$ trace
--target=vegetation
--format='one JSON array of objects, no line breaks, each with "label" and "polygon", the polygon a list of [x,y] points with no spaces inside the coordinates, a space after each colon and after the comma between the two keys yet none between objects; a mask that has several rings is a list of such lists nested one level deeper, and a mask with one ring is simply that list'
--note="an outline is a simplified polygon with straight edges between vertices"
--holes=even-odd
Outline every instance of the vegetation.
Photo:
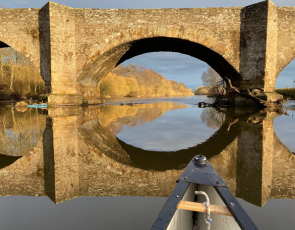
[{"label": "vegetation", "polygon": [[295,89],[293,88],[282,88],[278,89],[275,89],[275,92],[283,95],[287,97],[291,97],[290,98],[295,100]]},{"label": "vegetation", "polygon": [[119,133],[125,125],[130,126],[128,127],[140,126],[144,124],[152,121],[163,115],[165,112],[185,108],[188,106],[180,104],[169,102],[160,102],[162,103],[144,104],[135,104],[131,106],[123,105],[125,106],[116,106],[110,105],[100,108],[100,120],[101,124],[109,130],[115,135]]},{"label": "vegetation", "polygon": [[0,100],[8,100],[12,98],[18,99],[22,99],[31,98],[37,99],[39,95],[45,93],[45,84],[39,72],[34,67],[32,63],[23,55],[10,47],[8,48],[1,48],[0,51]]},{"label": "vegetation", "polygon": [[[222,92],[224,87],[222,79],[220,76],[213,68],[209,67],[208,67],[207,71],[203,72],[201,76],[202,81],[204,86],[206,86],[209,91],[207,94],[214,95],[218,95]],[[196,88],[195,93],[197,90],[199,88]]]},{"label": "vegetation", "polygon": [[194,94],[197,95],[210,95],[210,89],[212,89],[208,86],[199,86],[201,87],[197,87],[194,91]]},{"label": "vegetation", "polygon": [[100,90],[102,97],[149,97],[172,96],[186,96],[193,95],[193,92],[189,89],[182,83],[178,83],[175,81],[168,80],[163,76],[152,70],[147,69],[139,65],[135,66],[131,64],[126,67],[120,65],[117,67],[102,80],[100,84]]},{"label": "vegetation", "polygon": [[235,99],[239,97],[240,98],[244,98],[244,100],[247,100],[247,105],[253,105],[263,107],[277,107],[282,105],[286,100],[280,99],[273,101],[265,101],[256,96],[263,92],[263,89],[259,88],[244,89],[240,89],[232,85],[231,80],[226,77],[222,79],[210,66],[201,76],[204,86],[207,86],[211,88],[210,91],[211,95],[216,97],[215,101],[211,104],[212,103],[200,102],[198,103],[199,107],[217,107],[224,106],[235,105]]}]

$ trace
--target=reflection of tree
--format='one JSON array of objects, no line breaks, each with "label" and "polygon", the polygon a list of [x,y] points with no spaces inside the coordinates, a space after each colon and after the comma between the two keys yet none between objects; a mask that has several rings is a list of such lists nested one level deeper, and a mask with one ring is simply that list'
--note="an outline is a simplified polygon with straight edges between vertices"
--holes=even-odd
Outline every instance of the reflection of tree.
[{"label": "reflection of tree", "polygon": [[152,121],[163,115],[165,112],[184,108],[188,106],[175,103],[167,102],[160,102],[162,103],[146,104],[139,104],[131,106],[105,106],[100,109],[100,122],[110,131],[115,135],[119,133],[125,125],[130,126],[128,127],[140,126],[144,124]]},{"label": "reflection of tree", "polygon": [[206,126],[213,129],[216,129],[222,126],[225,120],[225,114],[221,112],[220,112],[213,108],[206,108],[202,111],[201,118],[202,122],[206,123]]},{"label": "reflection of tree", "polygon": [[0,108],[0,153],[5,155],[12,156],[22,156],[28,153],[32,150],[35,145],[42,135],[45,128],[46,117],[39,114],[37,110],[30,109],[24,112],[19,112],[14,110],[14,108]]}]

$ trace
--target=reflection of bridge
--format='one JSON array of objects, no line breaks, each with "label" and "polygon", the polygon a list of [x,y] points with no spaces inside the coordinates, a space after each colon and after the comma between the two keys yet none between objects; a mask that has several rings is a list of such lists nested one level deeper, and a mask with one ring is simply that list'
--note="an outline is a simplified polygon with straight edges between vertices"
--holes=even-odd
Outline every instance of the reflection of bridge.
[{"label": "reflection of bridge", "polygon": [[[47,125],[43,138],[32,151],[11,165],[0,170],[0,196],[11,195],[49,196],[54,202],[59,203],[80,196],[116,196],[120,195],[133,196],[168,196],[175,185],[175,180],[182,171],[172,169],[178,166],[175,161],[165,169],[149,170],[143,168],[151,168],[154,164],[140,165],[125,147],[130,148],[126,143],[120,142],[106,129],[99,122],[99,109],[88,109],[83,115],[71,116],[65,116],[65,112],[61,110],[63,117],[56,115],[52,118],[47,118]],[[276,138],[272,125],[274,114],[266,111],[252,116],[246,115],[240,117],[240,121],[231,126],[228,135],[220,134],[228,130],[228,125],[224,125],[205,143],[199,145],[187,151],[183,150],[172,154],[174,158],[178,154],[190,159],[200,151],[211,152],[210,161],[237,196],[257,205],[263,205],[270,198],[295,198],[294,185],[295,159],[292,153]],[[222,135],[225,145],[213,148],[209,147],[221,142],[217,135]],[[152,159],[156,161],[163,160],[154,155]],[[141,155],[144,150],[137,149]]]},{"label": "reflection of bridge", "polygon": [[214,68],[223,77],[228,76],[236,86],[240,85],[245,88],[264,88],[265,92],[273,92],[276,79],[285,66],[289,64],[295,57],[294,19],[295,7],[278,7],[268,0],[242,8],[238,7],[228,8],[172,9],[132,10],[102,9],[76,9],[50,2],[40,9],[1,9],[0,13],[1,23],[0,32],[1,38],[0,47],[10,46],[22,53],[29,58],[40,72],[45,82],[47,93],[51,93],[49,100],[53,103],[82,103],[82,95],[88,99],[94,99],[99,97],[98,85],[102,78],[117,65],[130,58],[148,52],[165,51],[178,52],[192,56],[204,61]]}]

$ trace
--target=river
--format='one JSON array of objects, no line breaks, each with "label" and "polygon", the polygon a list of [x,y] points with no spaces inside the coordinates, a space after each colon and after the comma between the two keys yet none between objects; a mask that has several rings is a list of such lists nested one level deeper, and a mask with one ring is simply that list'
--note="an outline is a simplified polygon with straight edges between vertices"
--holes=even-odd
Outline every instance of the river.
[{"label": "river", "polygon": [[204,96],[192,96],[188,97],[156,98],[129,98],[107,99],[105,105],[99,107],[79,108],[57,108],[48,110],[27,109],[17,110],[11,107],[0,107],[0,220],[2,229],[21,229],[25,230],[38,229],[129,229],[149,229],[175,185],[176,180],[194,155],[203,154],[223,178],[246,211],[261,230],[294,229],[295,193],[295,116],[295,101],[289,101],[279,110],[273,111],[247,107],[223,108],[218,110],[211,108],[198,108],[198,102],[212,100]]}]

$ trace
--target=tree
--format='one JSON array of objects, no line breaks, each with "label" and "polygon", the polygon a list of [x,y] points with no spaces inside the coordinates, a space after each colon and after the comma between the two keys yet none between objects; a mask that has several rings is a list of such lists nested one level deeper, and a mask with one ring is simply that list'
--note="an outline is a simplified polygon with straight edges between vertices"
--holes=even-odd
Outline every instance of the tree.
[{"label": "tree", "polygon": [[210,87],[211,94],[216,95],[220,93],[222,89],[223,88],[219,86],[219,84],[222,80],[222,78],[220,76],[213,68],[209,67],[208,67],[207,71],[203,72],[203,73],[201,76],[202,81],[204,86],[206,86]]},{"label": "tree", "polygon": [[204,86],[208,86],[212,87],[216,86],[218,82],[222,80],[222,78],[220,76],[213,68],[209,67],[208,67],[207,71],[203,72],[201,76],[202,81]]},{"label": "tree", "polygon": [[125,67],[121,64],[114,69],[101,81],[100,85],[101,95],[105,97],[121,96],[146,96],[153,97],[162,96],[193,95],[192,91],[186,87],[183,83],[178,83],[175,81],[165,79],[165,77],[154,71],[146,68],[139,65],[134,65],[130,64]]}]

